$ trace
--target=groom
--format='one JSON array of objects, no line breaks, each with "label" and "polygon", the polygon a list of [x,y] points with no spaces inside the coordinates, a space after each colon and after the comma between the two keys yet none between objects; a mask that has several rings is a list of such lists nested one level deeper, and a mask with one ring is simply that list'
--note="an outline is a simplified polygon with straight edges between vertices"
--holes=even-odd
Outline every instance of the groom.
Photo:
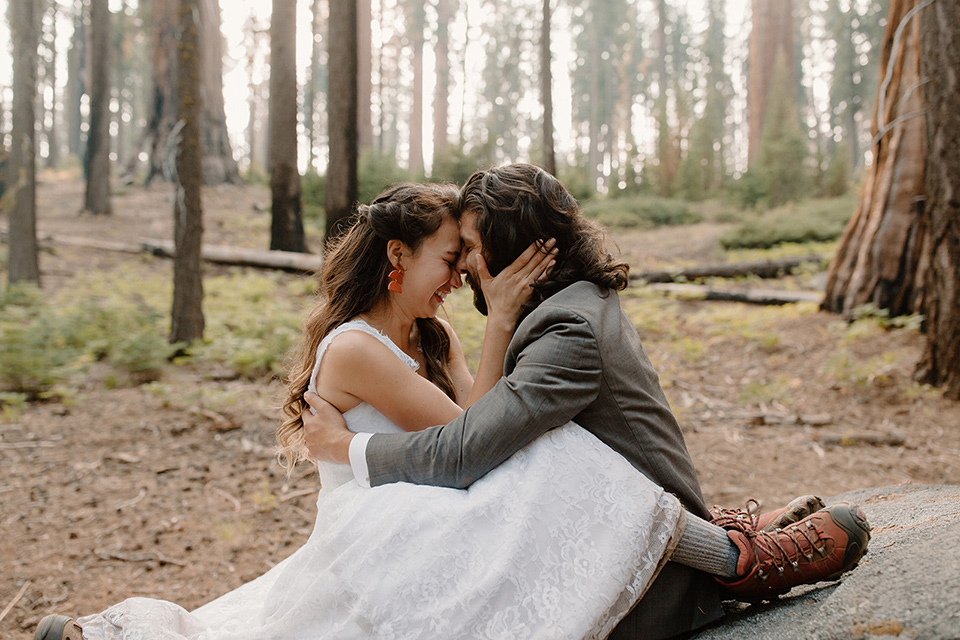
[{"label": "groom", "polygon": [[637,605],[612,632],[611,639],[667,638],[690,632],[722,616],[720,584],[710,573],[720,576],[733,595],[753,597],[785,592],[793,585],[834,578],[855,565],[866,546],[868,527],[857,507],[843,503],[818,512],[773,533],[759,533],[761,520],[728,511],[712,523],[683,437],[633,325],[622,310],[616,292],[628,286],[628,268],[604,250],[600,229],[583,217],[573,197],[554,177],[532,165],[516,164],[474,173],[461,190],[461,234],[463,245],[458,267],[474,290],[476,307],[484,314],[486,306],[477,275],[475,255],[481,255],[494,276],[535,241],[554,238],[559,252],[547,277],[536,284],[506,353],[503,376],[496,386],[451,423],[417,432],[398,434],[355,434],[347,431],[342,416],[314,395],[305,396],[319,415],[303,414],[306,441],[313,457],[350,464],[361,486],[403,482],[465,488],[547,431],[573,420],[627,459],[640,472],[678,498],[687,511],[687,526],[672,557]]},{"label": "groom", "polygon": [[[350,463],[361,484],[378,485],[400,481],[465,488],[546,431],[573,420],[621,454],[650,479],[678,497],[688,511],[709,520],[693,464],[680,431],[633,325],[621,310],[616,292],[628,286],[627,264],[615,261],[604,248],[601,231],[582,215],[573,198],[555,178],[533,165],[517,164],[475,173],[463,188],[461,231],[463,246],[459,267],[474,290],[476,307],[485,313],[485,302],[476,276],[474,254],[483,254],[491,274],[497,274],[537,239],[555,238],[560,251],[549,277],[537,286],[507,352],[503,377],[497,386],[450,424],[409,434],[352,434],[340,425],[304,414],[308,445],[315,456]],[[709,575],[670,561],[633,611],[613,631],[611,638],[668,638],[702,626],[721,616],[719,584]]]}]

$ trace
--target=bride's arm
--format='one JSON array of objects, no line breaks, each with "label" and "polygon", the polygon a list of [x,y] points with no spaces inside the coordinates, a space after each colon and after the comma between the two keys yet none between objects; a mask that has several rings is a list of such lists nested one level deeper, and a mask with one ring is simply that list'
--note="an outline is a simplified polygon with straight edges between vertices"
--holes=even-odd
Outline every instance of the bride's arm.
[{"label": "bride's arm", "polygon": [[316,379],[318,395],[343,414],[364,400],[402,429],[412,432],[448,422],[461,413],[462,409],[435,385],[412,370],[375,337],[359,331],[347,331],[334,339],[325,352]]}]

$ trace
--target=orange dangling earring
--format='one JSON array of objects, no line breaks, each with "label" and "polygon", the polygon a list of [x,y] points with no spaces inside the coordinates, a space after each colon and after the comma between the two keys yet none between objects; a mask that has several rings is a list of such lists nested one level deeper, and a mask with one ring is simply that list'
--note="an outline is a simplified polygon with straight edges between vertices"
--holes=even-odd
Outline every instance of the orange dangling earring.
[{"label": "orange dangling earring", "polygon": [[387,287],[389,292],[402,293],[402,286],[404,271],[401,264],[398,261],[397,265],[388,275],[389,282]]}]

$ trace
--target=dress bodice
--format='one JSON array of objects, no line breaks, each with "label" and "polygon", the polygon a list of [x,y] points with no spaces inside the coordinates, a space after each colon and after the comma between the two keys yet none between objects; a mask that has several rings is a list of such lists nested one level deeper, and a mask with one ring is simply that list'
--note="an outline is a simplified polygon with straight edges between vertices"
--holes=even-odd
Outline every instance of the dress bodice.
[{"label": "dress bodice", "polygon": [[[326,350],[336,337],[347,331],[360,331],[373,336],[382,342],[392,352],[414,371],[419,370],[419,363],[403,351],[389,338],[363,320],[358,318],[344,323],[335,328],[326,335],[318,346],[314,365],[309,384],[309,391],[317,392],[316,379],[322,358]],[[366,402],[362,402],[355,407],[347,411],[343,415],[349,430],[358,433],[397,433],[403,431],[371,405]],[[330,490],[353,479],[353,473],[348,465],[322,461],[317,462],[321,480],[321,485],[324,490]]]}]

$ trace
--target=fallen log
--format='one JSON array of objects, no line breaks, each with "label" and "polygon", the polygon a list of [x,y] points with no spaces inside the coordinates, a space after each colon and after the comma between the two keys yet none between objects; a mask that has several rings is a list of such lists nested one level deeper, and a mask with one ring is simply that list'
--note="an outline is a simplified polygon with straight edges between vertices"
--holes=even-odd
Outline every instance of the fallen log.
[{"label": "fallen log", "polygon": [[[218,245],[202,245],[201,250],[201,258],[207,262],[226,265],[276,269],[300,273],[314,273],[320,269],[323,261],[322,256],[295,252],[268,250],[259,250]],[[134,242],[124,242],[59,235],[50,235],[39,238],[40,247],[48,249],[55,245],[76,247],[133,254],[146,253],[159,257],[174,258],[174,246],[172,241],[147,238],[142,238]],[[9,241],[4,231],[0,236],[5,241]]]},{"label": "fallen log", "polygon": [[723,290],[701,285],[673,283],[674,284],[655,284],[649,285],[652,290],[670,295],[674,295],[686,298],[710,301],[726,301],[765,305],[781,305],[802,302],[810,302],[819,304],[822,299],[822,293],[811,291],[755,290]]},{"label": "fallen log", "polygon": [[777,278],[790,273],[805,264],[823,262],[823,257],[818,255],[811,255],[802,257],[707,266],[696,267],[663,271],[647,271],[630,274],[630,279],[634,281],[638,280],[650,283],[664,283],[688,281],[711,277],[730,278],[752,276],[763,278]]},{"label": "fallen log", "polygon": [[844,447],[849,446],[863,445],[880,446],[903,446],[906,442],[906,438],[901,434],[894,432],[888,433],[857,433],[835,434],[816,434],[813,439],[821,444],[829,446],[840,446]]}]

